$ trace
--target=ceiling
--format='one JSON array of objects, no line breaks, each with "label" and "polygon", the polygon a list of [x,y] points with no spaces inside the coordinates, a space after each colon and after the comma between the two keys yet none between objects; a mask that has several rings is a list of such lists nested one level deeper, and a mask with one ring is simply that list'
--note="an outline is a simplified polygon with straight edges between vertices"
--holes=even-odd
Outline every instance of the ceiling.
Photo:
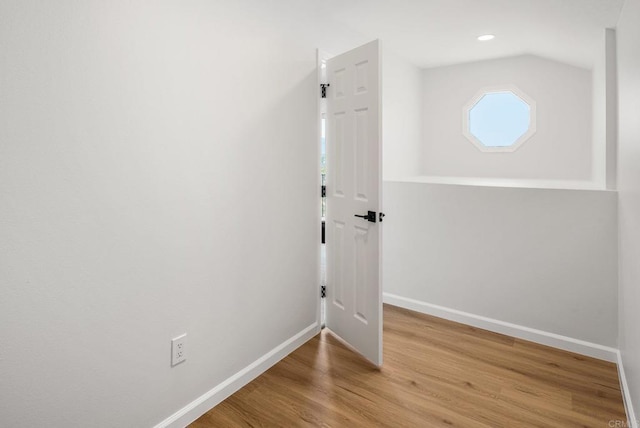
[{"label": "ceiling", "polygon": [[[601,51],[604,29],[616,26],[624,0],[322,0],[322,9],[326,17],[368,37],[381,39],[386,47],[394,51],[420,67],[432,67],[523,54],[532,54],[591,69]],[[496,39],[486,42],[477,42],[477,37],[484,34],[495,34]]]}]

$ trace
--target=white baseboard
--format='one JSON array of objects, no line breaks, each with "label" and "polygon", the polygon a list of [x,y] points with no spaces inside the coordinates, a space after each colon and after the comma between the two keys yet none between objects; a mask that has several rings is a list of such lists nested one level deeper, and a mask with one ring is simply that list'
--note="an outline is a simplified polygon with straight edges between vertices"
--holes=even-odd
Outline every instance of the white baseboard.
[{"label": "white baseboard", "polygon": [[617,364],[618,370],[621,389],[625,408],[628,420],[628,428],[638,428],[640,422],[636,418],[632,400],[631,399],[630,392],[627,381],[624,369],[621,353],[620,351],[617,351]]},{"label": "white baseboard", "polygon": [[319,326],[317,321],[276,347],[246,367],[204,394],[155,426],[154,428],[181,428],[186,426],[260,375],[316,335],[319,331]]},{"label": "white baseboard", "polygon": [[618,350],[613,348],[585,341],[498,320],[416,300],[387,293],[383,293],[383,299],[385,303],[422,313],[473,326],[479,328],[560,349],[611,362],[618,362]]}]

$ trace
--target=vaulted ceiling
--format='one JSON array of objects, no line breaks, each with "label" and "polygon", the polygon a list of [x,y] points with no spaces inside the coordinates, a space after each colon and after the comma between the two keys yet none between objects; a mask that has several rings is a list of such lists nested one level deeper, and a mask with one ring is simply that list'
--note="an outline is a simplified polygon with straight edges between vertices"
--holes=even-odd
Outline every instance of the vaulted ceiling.
[{"label": "vaulted ceiling", "polygon": [[[532,54],[587,68],[592,68],[596,57],[600,55],[604,29],[616,26],[624,0],[322,0],[321,5],[325,17],[368,37],[382,39],[386,46],[420,67],[431,67],[522,54]],[[478,42],[477,35],[494,34],[497,38],[488,42]]]}]

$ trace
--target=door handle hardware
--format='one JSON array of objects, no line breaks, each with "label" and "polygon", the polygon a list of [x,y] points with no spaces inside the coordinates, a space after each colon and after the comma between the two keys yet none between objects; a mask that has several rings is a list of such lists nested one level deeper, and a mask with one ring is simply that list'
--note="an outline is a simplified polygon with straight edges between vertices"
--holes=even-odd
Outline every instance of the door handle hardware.
[{"label": "door handle hardware", "polygon": [[365,215],[353,215],[356,217],[362,218],[368,220],[369,222],[376,223],[377,219],[377,216],[375,211],[367,211],[369,212]]}]

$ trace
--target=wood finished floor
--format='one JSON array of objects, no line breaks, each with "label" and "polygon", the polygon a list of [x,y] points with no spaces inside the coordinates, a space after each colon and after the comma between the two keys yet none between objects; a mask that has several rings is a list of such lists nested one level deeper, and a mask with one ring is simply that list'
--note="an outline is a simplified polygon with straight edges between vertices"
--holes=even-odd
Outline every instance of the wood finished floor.
[{"label": "wood finished floor", "polygon": [[190,428],[233,427],[471,427],[611,427],[610,421],[626,421],[623,403],[615,364],[578,355],[394,307],[384,305],[384,366],[378,370],[346,347],[326,330],[193,423]]}]

